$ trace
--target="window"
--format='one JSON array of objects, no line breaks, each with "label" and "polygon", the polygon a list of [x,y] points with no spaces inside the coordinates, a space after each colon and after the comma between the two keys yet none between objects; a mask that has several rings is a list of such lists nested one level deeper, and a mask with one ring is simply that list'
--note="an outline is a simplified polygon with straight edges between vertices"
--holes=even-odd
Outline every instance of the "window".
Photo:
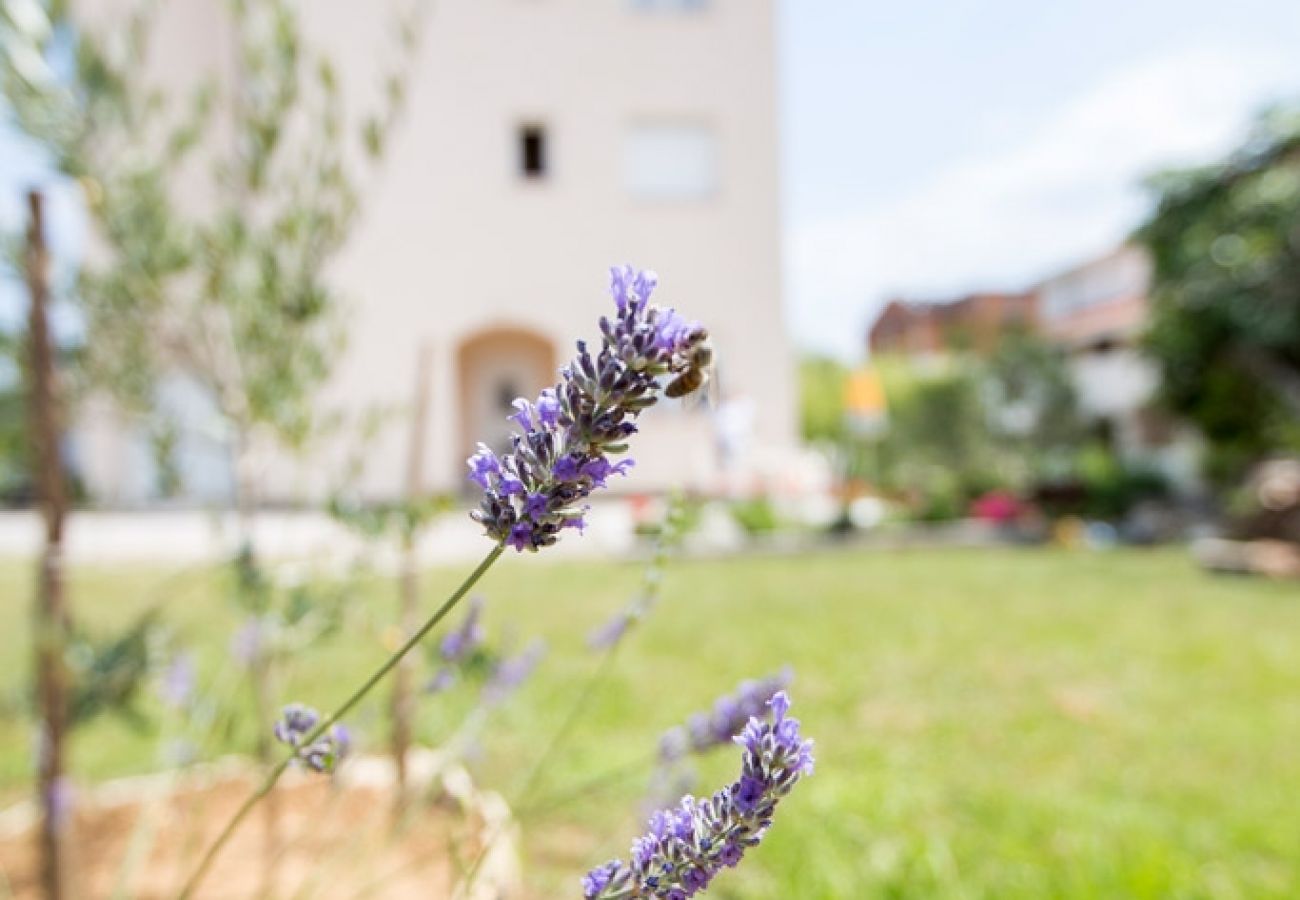
[{"label": "window", "polygon": [[546,176],[548,169],[547,134],[544,126],[536,124],[528,124],[520,127],[518,133],[519,157],[519,167],[521,175],[527,179],[540,179]]},{"label": "window", "polygon": [[718,190],[718,152],[714,133],[707,125],[681,122],[635,125],[629,130],[625,146],[625,183],[630,193],[639,198],[664,199],[696,199],[706,197]]},{"label": "window", "polygon": [[503,417],[514,412],[513,404],[516,398],[522,397],[523,393],[511,379],[498,382],[496,389],[496,404]]}]

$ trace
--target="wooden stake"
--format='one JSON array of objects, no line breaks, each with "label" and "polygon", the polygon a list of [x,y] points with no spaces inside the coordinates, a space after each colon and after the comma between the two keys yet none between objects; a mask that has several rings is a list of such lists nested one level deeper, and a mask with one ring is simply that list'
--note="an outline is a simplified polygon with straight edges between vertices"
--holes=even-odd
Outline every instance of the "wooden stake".
[{"label": "wooden stake", "polygon": [[65,774],[65,741],[68,725],[68,675],[64,659],[70,627],[70,614],[65,601],[62,567],[62,545],[67,502],[61,457],[62,423],[54,353],[48,322],[49,286],[49,254],[45,243],[42,194],[33,190],[28,193],[29,221],[26,244],[25,273],[30,298],[27,377],[30,453],[37,500],[45,528],[35,600],[35,651],[36,689],[40,730],[38,742],[38,791],[42,817],[39,838],[41,882],[46,900],[60,900],[71,895],[68,879],[67,842],[70,794]]}]

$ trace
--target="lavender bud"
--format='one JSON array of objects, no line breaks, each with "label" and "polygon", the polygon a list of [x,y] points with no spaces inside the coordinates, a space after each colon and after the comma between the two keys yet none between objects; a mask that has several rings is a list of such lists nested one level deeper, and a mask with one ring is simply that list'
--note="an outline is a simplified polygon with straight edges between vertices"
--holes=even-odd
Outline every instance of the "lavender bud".
[{"label": "lavender bud", "polygon": [[484,705],[495,705],[502,702],[525,682],[546,655],[546,643],[540,639],[535,639],[518,655],[508,658],[500,663],[483,689],[482,696]]},{"label": "lavender bud", "polygon": [[764,717],[774,696],[789,686],[793,679],[793,671],[788,667],[775,674],[756,681],[744,681],[733,693],[719,698],[709,713],[697,713],[690,717],[685,728],[679,726],[665,733],[660,744],[661,762],[670,763],[690,753],[701,754],[715,747],[728,745],[753,717]]},{"label": "lavender bud", "polygon": [[182,709],[193,694],[196,682],[196,674],[193,656],[188,653],[180,653],[175,656],[164,671],[159,689],[160,697],[165,705],[174,710]]},{"label": "lavender bud", "polygon": [[297,759],[313,771],[324,773],[331,773],[349,750],[351,742],[350,733],[344,725],[337,723],[308,743],[308,739],[320,721],[320,714],[315,710],[298,702],[285,707],[280,718],[273,727],[273,733],[277,740],[295,749]]}]

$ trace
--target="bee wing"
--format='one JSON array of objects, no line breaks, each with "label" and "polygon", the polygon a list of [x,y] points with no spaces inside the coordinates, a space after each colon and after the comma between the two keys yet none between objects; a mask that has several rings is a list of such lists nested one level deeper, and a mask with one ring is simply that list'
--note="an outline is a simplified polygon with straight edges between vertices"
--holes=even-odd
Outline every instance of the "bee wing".
[{"label": "bee wing", "polygon": [[682,398],[683,408],[689,411],[704,409],[711,411],[716,410],[720,403],[719,383],[711,366],[702,370],[703,382],[699,388]]}]

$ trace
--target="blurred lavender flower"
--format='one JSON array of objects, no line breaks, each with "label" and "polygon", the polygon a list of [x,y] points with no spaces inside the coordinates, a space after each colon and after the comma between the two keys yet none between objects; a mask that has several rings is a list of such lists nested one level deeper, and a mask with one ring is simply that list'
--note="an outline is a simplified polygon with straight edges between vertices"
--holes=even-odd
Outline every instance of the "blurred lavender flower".
[{"label": "blurred lavender flower", "polygon": [[678,806],[651,816],[647,833],[632,843],[630,861],[615,860],[591,870],[582,881],[584,900],[624,900],[653,897],[668,900],[685,900],[705,890],[722,869],[736,866],[749,848],[758,844],[771,826],[777,805],[803,776],[813,773],[812,741],[802,739],[798,720],[788,717],[789,699],[783,690],[771,698],[772,723],[752,717],[733,741],[744,750],[739,780],[705,800],[684,796]]},{"label": "blurred lavender flower", "polygon": [[194,693],[196,682],[196,671],[192,654],[183,651],[174,657],[163,673],[159,689],[160,696],[164,704],[174,710],[182,710]]},{"label": "blurred lavender flower", "polygon": [[485,706],[497,705],[502,702],[525,682],[546,655],[546,643],[540,639],[535,639],[520,653],[501,662],[483,688],[482,701]]},{"label": "blurred lavender flower", "polygon": [[601,317],[601,348],[594,358],[583,340],[577,343],[577,356],[561,370],[561,382],[543,391],[536,402],[516,399],[513,419],[522,430],[512,438],[512,451],[500,457],[482,443],[468,461],[470,476],[484,491],[483,501],[472,515],[489,537],[520,550],[534,551],[555,543],[562,528],[585,527],[583,500],[615,474],[624,474],[634,464],[630,458],[613,464],[609,457],[626,452],[628,438],[638,430],[635,421],[642,411],[656,403],[660,376],[679,376],[696,368],[709,334],[699,323],[689,323],[673,311],[648,303],[657,282],[655,274],[625,266],[611,269],[611,290],[617,311],[615,318]]},{"label": "blurred lavender flower", "polygon": [[60,775],[51,781],[47,787],[47,807],[50,816],[52,828],[57,831],[61,830],[70,822],[75,803],[75,792],[70,780],[65,775]]},{"label": "blurred lavender flower", "polygon": [[634,616],[626,609],[618,611],[615,615],[592,631],[588,636],[587,642],[589,647],[594,650],[607,650],[618,644],[634,624]]},{"label": "blurred lavender flower", "polygon": [[261,653],[265,640],[265,626],[258,617],[249,617],[233,636],[230,645],[230,652],[233,658],[241,665],[246,668],[251,667]]},{"label": "blurred lavender flower", "polygon": [[605,622],[590,632],[587,639],[588,646],[593,650],[610,650],[619,644],[631,629],[653,610],[659,599],[663,577],[663,569],[670,553],[680,543],[687,518],[686,505],[682,497],[674,496],[669,502],[651,559],[644,572],[640,590],[632,600]]},{"label": "blurred lavender flower", "polygon": [[350,734],[344,725],[338,722],[308,745],[305,741],[321,720],[317,711],[302,704],[294,703],[285,707],[280,718],[275,724],[273,730],[276,739],[294,748],[298,759],[314,772],[331,773],[349,751],[351,742]]},{"label": "blurred lavender flower", "polygon": [[283,708],[281,717],[274,725],[273,732],[277,740],[296,747],[316,726],[319,721],[319,715],[317,711],[302,704],[294,703]]},{"label": "blurred lavender flower", "polygon": [[692,715],[685,727],[679,726],[665,732],[660,742],[660,758],[663,763],[670,763],[680,759],[688,753],[703,753],[715,747],[729,744],[752,718],[764,716],[774,695],[788,687],[793,680],[793,669],[786,667],[776,674],[757,680],[746,680],[731,694],[719,698],[710,712]]},{"label": "blurred lavender flower", "polygon": [[427,694],[437,694],[449,689],[457,682],[458,678],[455,669],[448,667],[440,667],[424,686]]},{"label": "blurred lavender flower", "polygon": [[470,600],[470,607],[461,625],[442,639],[438,649],[438,655],[442,665],[426,685],[427,693],[438,693],[449,688],[456,682],[458,669],[463,666],[484,643],[485,634],[481,619],[484,602],[482,597],[476,596]]},{"label": "blurred lavender flower", "polygon": [[439,648],[440,655],[444,662],[451,664],[463,662],[472,652],[482,645],[484,638],[484,630],[480,620],[485,600],[480,596],[476,596],[471,599],[467,613],[459,628],[446,635],[441,642]]}]

